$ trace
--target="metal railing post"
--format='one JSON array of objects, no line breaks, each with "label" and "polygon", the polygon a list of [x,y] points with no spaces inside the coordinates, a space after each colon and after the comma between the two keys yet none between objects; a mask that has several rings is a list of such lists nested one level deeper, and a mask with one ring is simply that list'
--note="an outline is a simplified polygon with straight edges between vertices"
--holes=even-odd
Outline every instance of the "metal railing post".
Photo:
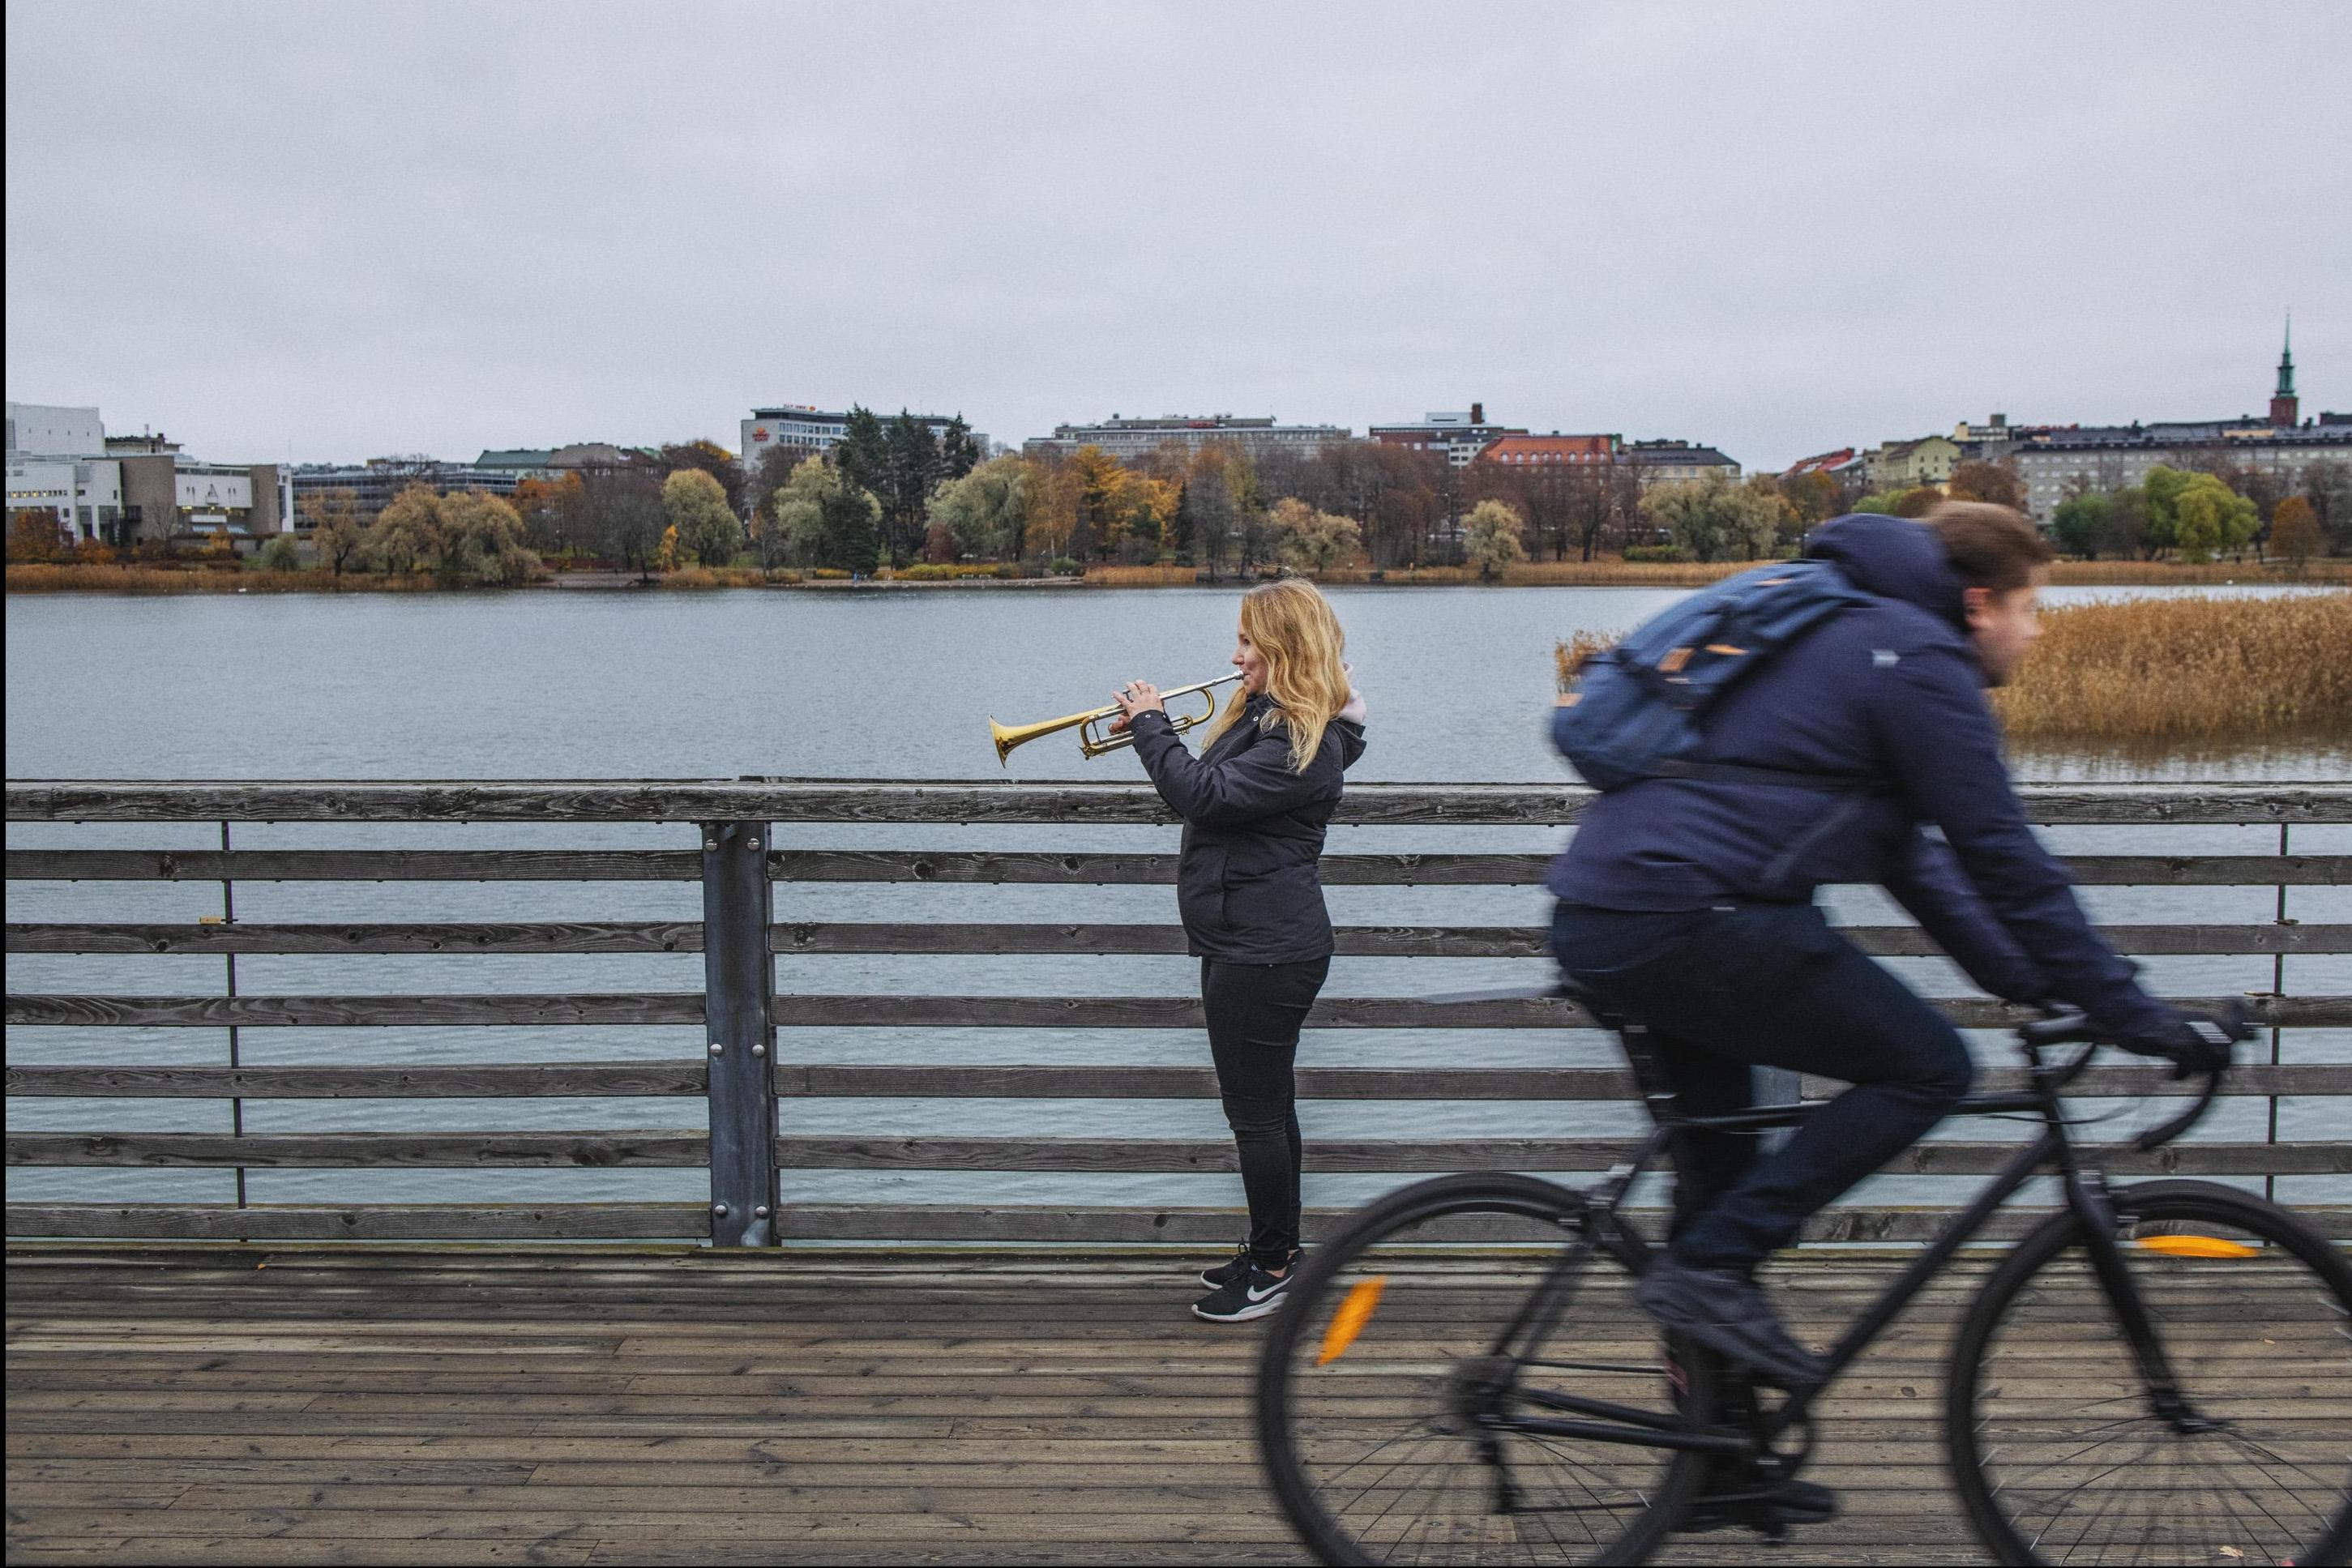
[{"label": "metal railing post", "polygon": [[730,821],[702,823],[706,1038],[708,1051],[711,1239],[713,1246],[766,1246],[775,1241],[773,1211],[778,1191],[773,1153],[775,1123],[770,1009],[772,969],[767,944],[772,899],[764,862],[769,827],[758,822]]}]

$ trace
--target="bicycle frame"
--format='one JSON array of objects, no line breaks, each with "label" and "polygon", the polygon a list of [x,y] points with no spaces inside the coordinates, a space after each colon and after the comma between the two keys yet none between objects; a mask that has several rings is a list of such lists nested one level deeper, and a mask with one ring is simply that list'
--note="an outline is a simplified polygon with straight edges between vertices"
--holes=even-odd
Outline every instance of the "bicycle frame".
[{"label": "bicycle frame", "polygon": [[[1985,1188],[1848,1328],[1825,1357],[1822,1383],[1796,1392],[1763,1418],[1754,1439],[1675,1428],[1655,1414],[1577,1396],[1523,1386],[1514,1391],[1528,1403],[1588,1420],[1505,1416],[1498,1430],[1735,1455],[1769,1449],[1776,1439],[1806,1419],[1814,1402],[2012,1195],[2049,1163],[2064,1186],[2065,1207],[2081,1223],[2093,1265],[2136,1357],[2156,1413],[2179,1422],[2197,1419],[2179,1396],[2173,1373],[2126,1269],[2104,1175],[2076,1160],[2058,1094],[2088,1061],[2088,1053],[2065,1067],[2044,1067],[2035,1057],[2031,1087],[2018,1092],[1969,1096],[1955,1108],[1954,1115],[2033,1113],[2044,1120],[2043,1131],[2000,1167]],[[1603,1248],[1637,1275],[1646,1270],[1654,1246],[1625,1225],[1618,1213],[1640,1174],[1677,1134],[1692,1131],[1759,1132],[1800,1124],[1818,1109],[1817,1103],[1769,1106],[1722,1116],[1685,1117],[1663,1108],[1652,1096],[1659,1124],[1629,1164],[1617,1168],[1592,1192],[1574,1241],[1493,1347],[1496,1356],[1512,1356],[1511,1344],[1529,1329],[1528,1354],[1542,1344],[1565,1312],[1582,1272],[1575,1265],[1591,1248]]]}]

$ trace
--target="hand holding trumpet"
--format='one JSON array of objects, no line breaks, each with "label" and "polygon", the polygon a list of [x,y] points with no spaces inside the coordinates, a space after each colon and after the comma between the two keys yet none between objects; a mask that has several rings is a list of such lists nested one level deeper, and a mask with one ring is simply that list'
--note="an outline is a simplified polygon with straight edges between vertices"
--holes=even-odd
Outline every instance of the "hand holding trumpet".
[{"label": "hand holding trumpet", "polygon": [[1112,695],[1119,709],[1119,716],[1108,727],[1113,733],[1124,733],[1129,730],[1133,720],[1141,714],[1149,712],[1166,712],[1163,699],[1157,688],[1148,682],[1139,680],[1131,682]]}]

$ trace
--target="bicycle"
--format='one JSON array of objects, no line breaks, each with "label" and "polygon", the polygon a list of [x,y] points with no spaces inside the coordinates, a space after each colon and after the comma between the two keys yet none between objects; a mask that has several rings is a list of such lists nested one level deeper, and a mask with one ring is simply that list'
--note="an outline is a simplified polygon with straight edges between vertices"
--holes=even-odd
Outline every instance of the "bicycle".
[{"label": "bicycle", "polygon": [[[1777,1536],[1769,1494],[1808,1462],[1815,1401],[2024,1183],[2047,1168],[2061,1179],[2064,1206],[2012,1246],[1964,1308],[1946,1370],[1943,1457],[1979,1540],[2000,1563],[2343,1563],[2352,1552],[2352,1270],[2336,1247],[2272,1203],[2219,1184],[2170,1178],[2111,1186],[2073,1144],[2061,1096],[2101,1048],[2077,1016],[2020,1029],[2028,1082],[2020,1091],[1970,1095],[1956,1114],[2032,1116],[2042,1127],[1828,1349],[1824,1385],[1776,1396],[1709,1354],[1663,1335],[1629,1299],[1654,1249],[1623,1211],[1637,1179],[1687,1129],[1756,1133],[1797,1124],[1812,1108],[1794,1103],[1707,1118],[1684,1116],[1638,1023],[1615,1019],[1655,1128],[1633,1158],[1585,1192],[1505,1172],[1444,1176],[1410,1186],[1361,1210],[1307,1260],[1260,1352],[1256,1411],[1261,1456],[1276,1496],[1305,1543],[1325,1563],[1642,1563],[1662,1544],[1706,1486],[1710,1508]],[[2134,1140],[2145,1151],[2179,1138],[2210,1110],[2223,1074],[2213,1072],[2188,1109]]]}]

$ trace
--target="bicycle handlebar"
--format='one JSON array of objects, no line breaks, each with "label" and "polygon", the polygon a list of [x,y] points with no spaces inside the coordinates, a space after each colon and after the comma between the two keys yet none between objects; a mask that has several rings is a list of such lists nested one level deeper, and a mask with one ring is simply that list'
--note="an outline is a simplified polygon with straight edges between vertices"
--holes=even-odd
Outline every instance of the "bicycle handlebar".
[{"label": "bicycle handlebar", "polygon": [[[2069,1009],[2021,1025],[2016,1030],[2021,1040],[2031,1050],[2084,1041],[2085,1049],[2071,1061],[2056,1070],[2050,1082],[2053,1089],[2063,1089],[2079,1076],[2103,1045],[2109,1043],[2093,1030],[2086,1014]],[[2189,1108],[2165,1123],[2139,1134],[2133,1140],[2133,1148],[2143,1153],[2161,1146],[2182,1135],[2209,1112],[2230,1067],[2226,1065],[2206,1073],[2203,1087]],[[2228,1027],[2240,1038],[2243,1024],[2233,1018]]]}]

